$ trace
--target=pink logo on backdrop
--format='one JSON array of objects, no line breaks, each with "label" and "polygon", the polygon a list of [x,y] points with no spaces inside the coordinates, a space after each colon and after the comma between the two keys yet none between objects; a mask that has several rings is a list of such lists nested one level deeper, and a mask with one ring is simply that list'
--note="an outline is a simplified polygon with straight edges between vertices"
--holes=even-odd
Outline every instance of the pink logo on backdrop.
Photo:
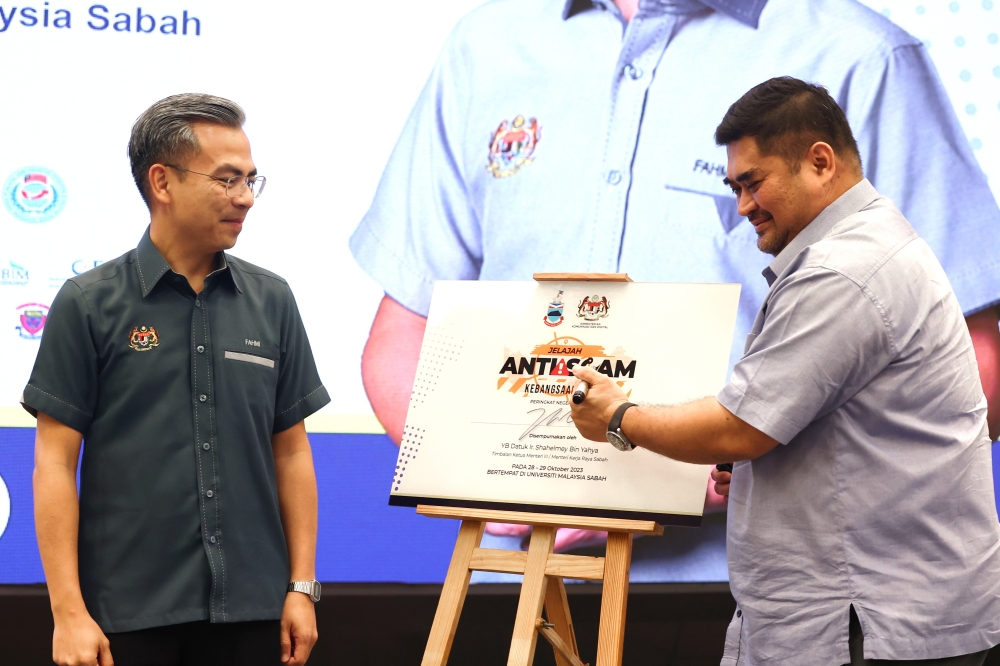
[{"label": "pink logo on backdrop", "polygon": [[17,310],[19,317],[20,325],[15,327],[21,337],[27,339],[40,339],[48,314],[49,306],[37,303],[29,303],[18,306]]}]

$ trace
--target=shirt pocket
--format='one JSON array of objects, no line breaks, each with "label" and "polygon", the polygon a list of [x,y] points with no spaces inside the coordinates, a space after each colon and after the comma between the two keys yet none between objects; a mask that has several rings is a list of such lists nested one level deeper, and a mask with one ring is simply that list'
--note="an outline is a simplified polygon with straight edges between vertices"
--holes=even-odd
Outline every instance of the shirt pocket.
[{"label": "shirt pocket", "polygon": [[276,361],[272,359],[263,356],[241,352],[226,350],[224,353],[224,359],[256,364],[265,367],[273,369],[276,367]]},{"label": "shirt pocket", "polygon": [[267,423],[273,420],[276,398],[280,356],[276,344],[273,348],[265,345],[259,350],[255,348],[249,352],[242,340],[235,344],[224,344],[219,379],[220,388],[219,393],[220,407],[228,403],[237,411],[244,408],[250,410],[255,420],[262,419]]}]

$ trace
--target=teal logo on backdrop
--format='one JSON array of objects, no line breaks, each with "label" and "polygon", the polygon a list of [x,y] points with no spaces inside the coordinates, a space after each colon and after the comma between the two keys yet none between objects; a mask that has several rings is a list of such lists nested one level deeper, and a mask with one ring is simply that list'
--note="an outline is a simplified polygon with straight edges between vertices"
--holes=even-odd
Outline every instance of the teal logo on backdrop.
[{"label": "teal logo on backdrop", "polygon": [[10,175],[3,187],[3,196],[4,204],[10,214],[20,221],[28,223],[42,223],[50,221],[61,213],[66,203],[66,188],[60,177],[54,172],[46,168],[34,166],[20,169]]}]

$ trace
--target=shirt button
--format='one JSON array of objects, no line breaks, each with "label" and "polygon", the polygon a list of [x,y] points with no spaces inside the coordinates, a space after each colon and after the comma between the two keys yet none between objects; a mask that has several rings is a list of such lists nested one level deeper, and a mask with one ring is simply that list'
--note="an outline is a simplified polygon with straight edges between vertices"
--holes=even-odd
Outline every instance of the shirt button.
[{"label": "shirt button", "polygon": [[741,610],[737,610],[736,613],[736,615],[738,618],[742,616],[742,612]]},{"label": "shirt button", "polygon": [[216,543],[217,540],[215,536],[211,536],[209,540],[211,544],[212,543]]},{"label": "shirt button", "polygon": [[202,446],[203,449],[207,451],[210,449],[210,443],[208,442],[204,442]]},{"label": "shirt button", "polygon": [[620,183],[622,179],[622,175],[618,170],[613,170],[609,172],[607,178],[607,182],[612,185],[616,185]]},{"label": "shirt button", "polygon": [[633,80],[637,80],[643,76],[643,71],[642,69],[631,64],[630,64],[625,67],[625,71],[628,76]]},{"label": "shirt button", "polygon": [[200,300],[196,300],[195,302],[195,306],[199,308],[201,307],[201,302]]},{"label": "shirt button", "polygon": [[199,399],[200,402],[205,402],[207,399],[207,395],[203,394],[201,394],[198,399]]},{"label": "shirt button", "polygon": [[212,490],[208,490],[206,493],[206,495],[208,498],[212,498],[214,494]]},{"label": "shirt button", "polygon": [[196,348],[196,349],[198,353],[202,353],[205,351],[205,347],[202,345],[198,345]]}]

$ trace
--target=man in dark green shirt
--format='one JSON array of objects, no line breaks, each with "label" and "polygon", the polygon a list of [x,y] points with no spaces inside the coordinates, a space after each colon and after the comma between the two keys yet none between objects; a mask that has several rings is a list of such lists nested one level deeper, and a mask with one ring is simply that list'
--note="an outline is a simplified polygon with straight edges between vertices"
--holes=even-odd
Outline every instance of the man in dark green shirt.
[{"label": "man in dark green shirt", "polygon": [[[283,278],[224,253],[235,245],[245,217],[266,184],[254,167],[239,105],[217,97],[189,94],[166,98],[150,107],[134,124],[129,149],[134,179],[150,211],[151,223],[135,250],[67,282],[56,297],[22,404],[38,418],[34,480],[37,534],[55,621],[53,656],[57,664],[112,664],[169,664],[304,664],[317,637],[313,602],[319,594],[314,572],[317,514],[316,482],[303,419],[328,403],[292,293]],[[78,500],[74,475],[84,439]]]}]

